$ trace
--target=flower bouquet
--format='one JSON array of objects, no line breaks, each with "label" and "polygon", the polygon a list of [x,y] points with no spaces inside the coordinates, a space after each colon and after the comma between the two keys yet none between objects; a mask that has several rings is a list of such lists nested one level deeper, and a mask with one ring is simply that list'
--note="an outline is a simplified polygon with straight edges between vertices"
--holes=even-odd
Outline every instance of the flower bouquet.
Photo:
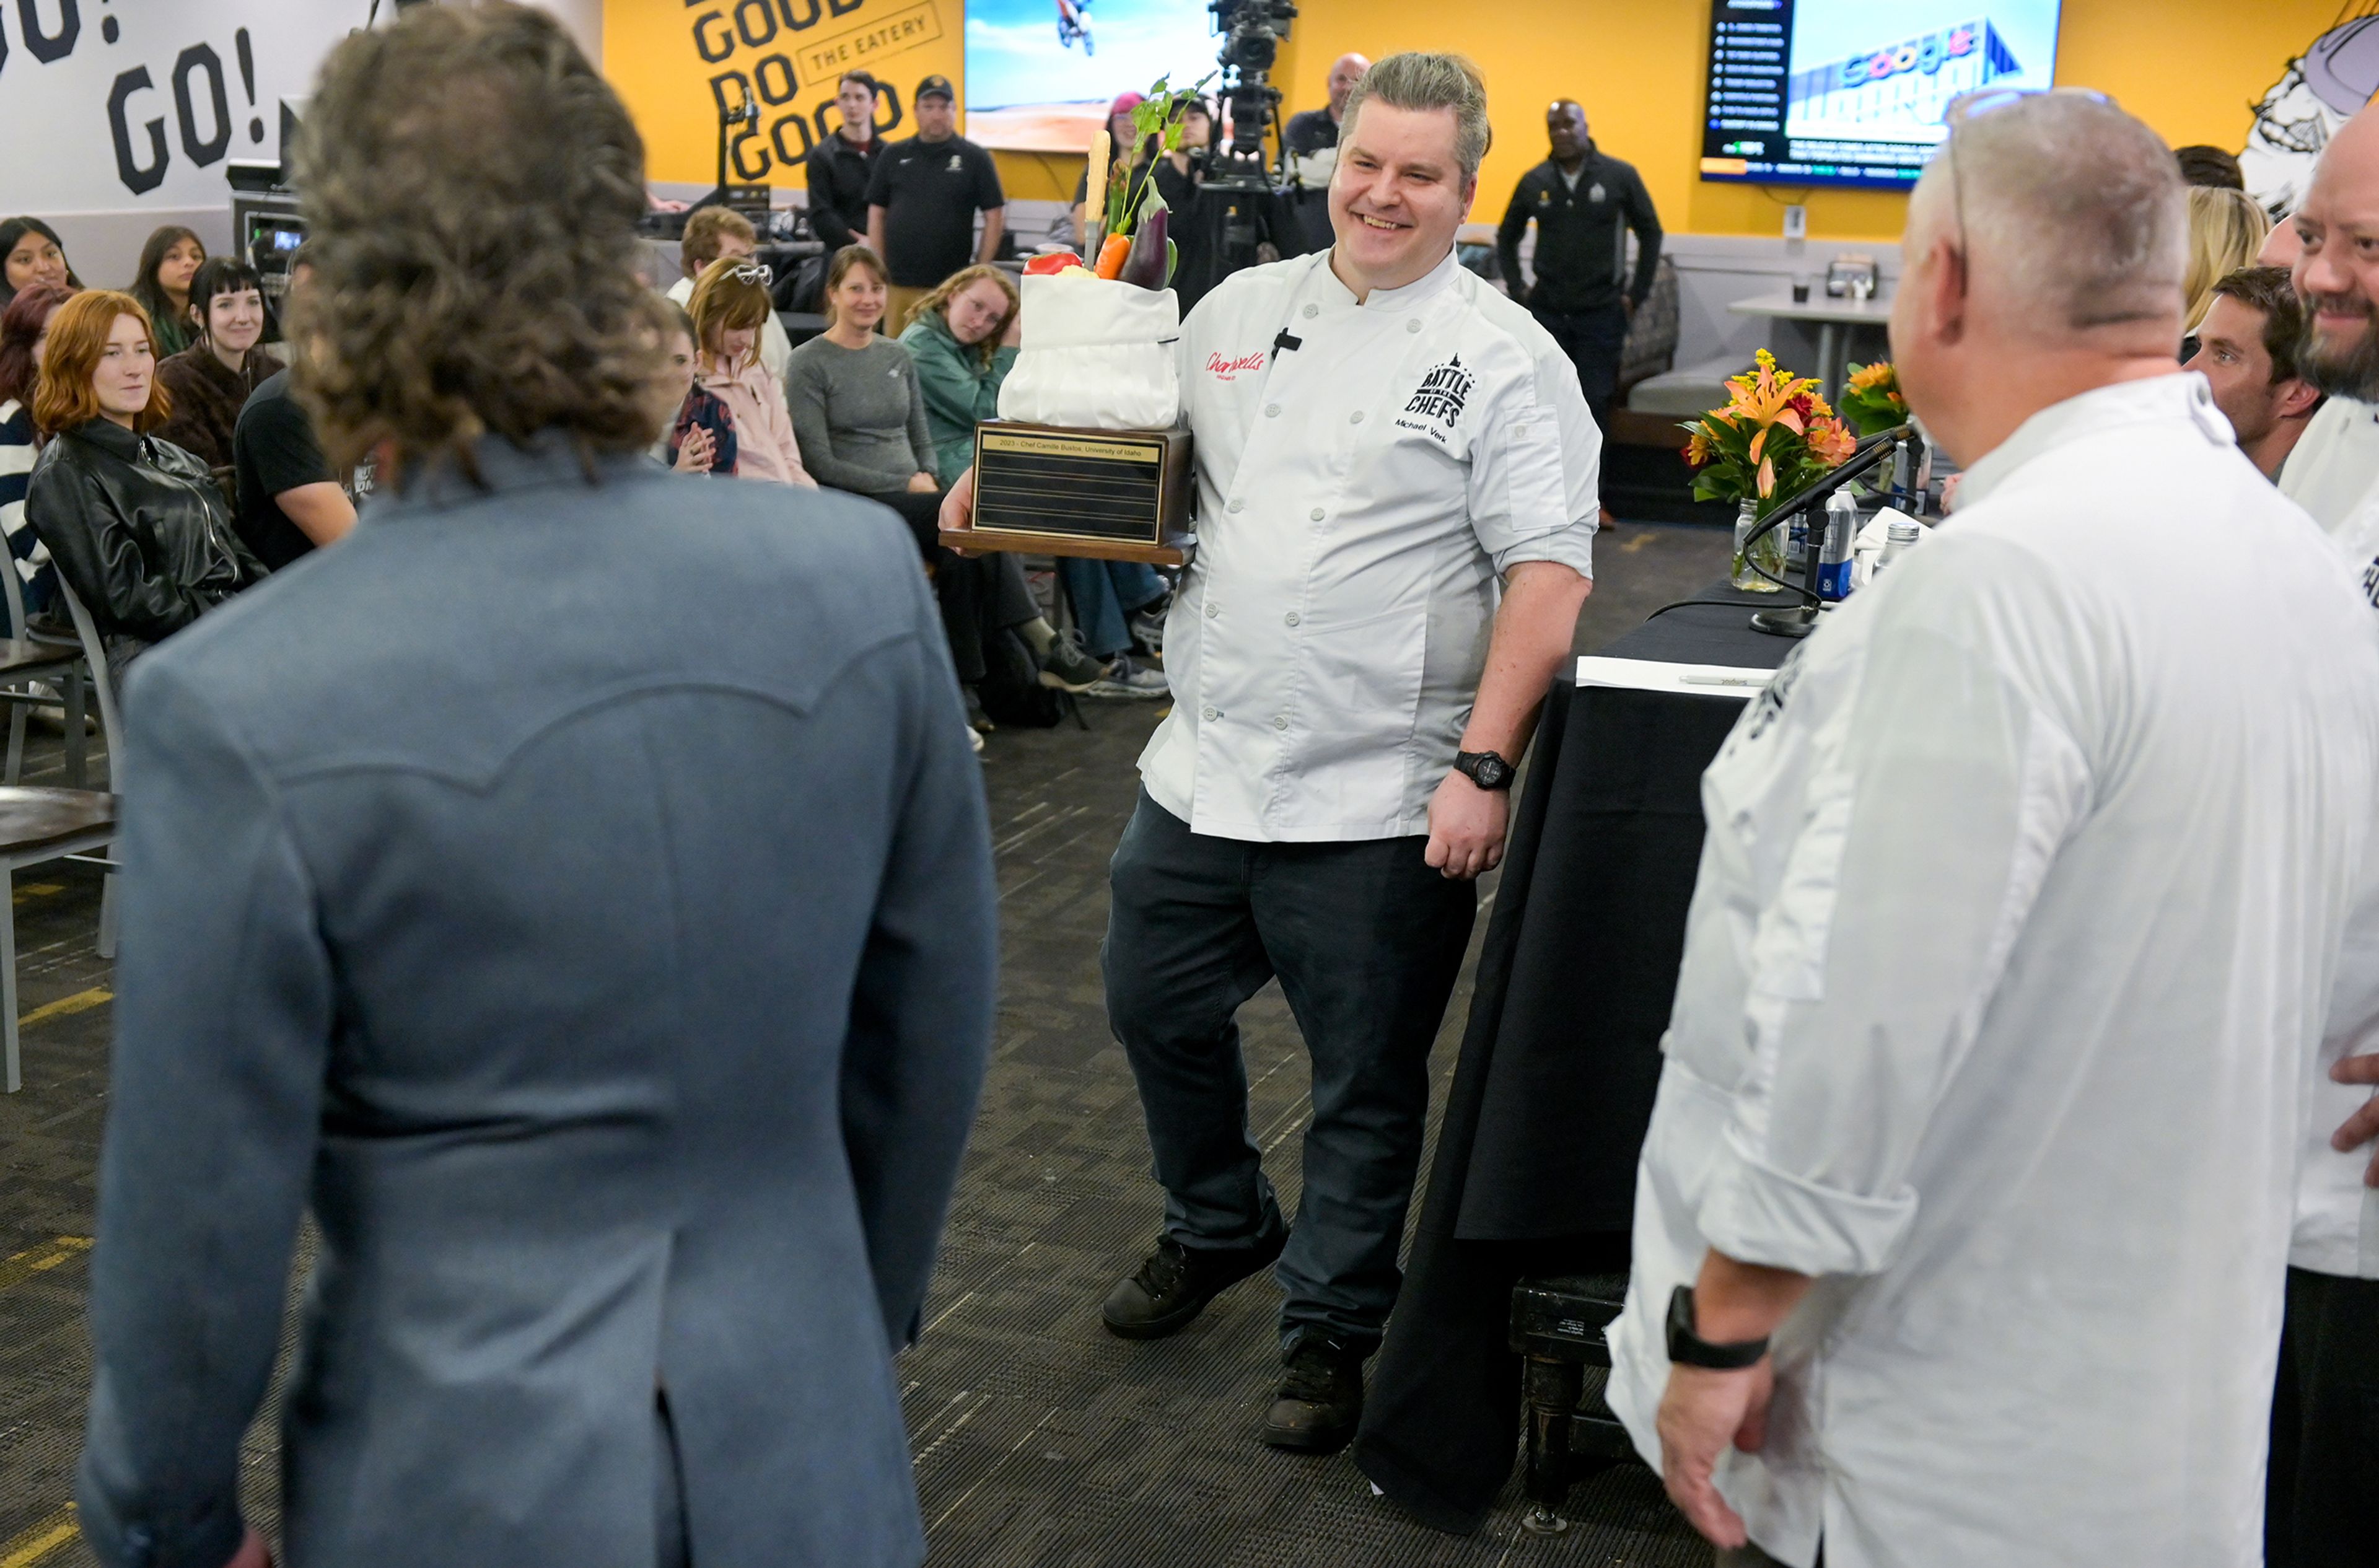
[{"label": "flower bouquet", "polygon": [[1817,381],[1780,370],[1772,355],[1763,348],[1753,369],[1729,380],[1729,403],[1679,427],[1690,434],[1683,454],[1695,472],[1694,499],[1739,502],[1733,585],[1752,592],[1777,592],[1785,563],[1782,534],[1772,530],[1755,544],[1746,543],[1754,527],[1780,503],[1853,455],[1856,439],[1817,391]]},{"label": "flower bouquet", "polygon": [[1890,361],[1878,361],[1864,366],[1851,365],[1841,409],[1842,416],[1863,439],[1906,423],[1910,416],[1906,398],[1900,389],[1894,366]]}]

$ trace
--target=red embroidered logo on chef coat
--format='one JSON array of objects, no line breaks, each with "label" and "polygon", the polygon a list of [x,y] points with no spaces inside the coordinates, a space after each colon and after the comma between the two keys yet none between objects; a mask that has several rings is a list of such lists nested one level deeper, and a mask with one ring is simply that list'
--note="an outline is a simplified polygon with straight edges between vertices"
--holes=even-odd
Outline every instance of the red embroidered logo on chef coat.
[{"label": "red embroidered logo on chef coat", "polygon": [[1260,371],[1265,368],[1266,356],[1258,351],[1234,359],[1226,359],[1218,353],[1211,353],[1206,367],[1207,370],[1221,381],[1228,382],[1235,380],[1238,374],[1244,371]]}]

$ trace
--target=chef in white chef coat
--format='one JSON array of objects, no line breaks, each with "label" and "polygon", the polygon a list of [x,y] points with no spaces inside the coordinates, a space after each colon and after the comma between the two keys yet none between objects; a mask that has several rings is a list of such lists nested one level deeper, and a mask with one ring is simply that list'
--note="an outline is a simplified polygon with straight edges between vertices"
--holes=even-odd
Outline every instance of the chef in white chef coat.
[{"label": "chef in white chef coat", "polygon": [[[1110,1022],[1133,1064],[1166,1205],[1157,1250],[1102,1306],[1115,1333],[1149,1339],[1178,1331],[1220,1290],[1278,1260],[1285,1371],[1262,1435],[1273,1446],[1327,1453],[1350,1440],[1361,1407],[1361,1363],[1377,1346],[1399,1283],[1397,1251],[1423,1138],[1429,1055],[1473,922],[1473,879],[1501,856],[1511,778],[1589,585],[1600,440],[1568,359],[1526,310],[1457,265],[1453,250],[1488,140],[1485,93],[1473,67],[1451,55],[1405,54],[1373,65],[1349,100],[1331,187],[1332,250],[1235,274],[1207,296],[1184,324],[1179,350],[1187,419],[1195,437],[1200,547],[1170,609],[1165,649],[1174,706],[1140,759],[1144,794],[1115,855],[1105,962]],[[1292,1234],[1261,1167],[1233,1015],[1277,975],[1312,1057],[1311,1124],[1303,1140],[1301,1203]],[[962,482],[945,517],[969,504]]]},{"label": "chef in white chef coat", "polygon": [[[2323,1043],[2311,1078],[2278,1372],[2273,1405],[2265,1546],[2268,1568],[2323,1568],[2379,1561],[2379,846],[2367,847],[2358,903],[2349,918]],[[2305,373],[2333,396],[2324,411],[2346,405],[2368,425],[2379,388],[2379,114],[2366,108],[2330,139],[2294,224],[2303,246],[2293,265],[2297,288],[2309,303],[2310,341],[2299,357]],[[2373,634],[2379,638],[2379,497],[2367,493],[2335,520],[2299,497],[2333,533],[2373,611]],[[2364,452],[2364,488],[2379,467],[2379,440]],[[2328,475],[2351,481],[2351,471],[2334,461]]]},{"label": "chef in white chef coat", "polygon": [[2177,171],[2156,135],[2095,94],[1977,95],[1914,195],[1891,337],[1910,404],[1967,471],[1961,509],[1937,537],[1831,616],[1746,711],[1703,781],[1708,834],[1638,1189],[1631,1292],[1612,1336],[1611,1404],[1724,1563],[1948,1568],[2245,1568],[2261,1562],[2264,1461],[2303,1093],[2379,772],[2379,643],[2334,547],[2241,456],[2200,377],[2173,373],[2187,222]]}]

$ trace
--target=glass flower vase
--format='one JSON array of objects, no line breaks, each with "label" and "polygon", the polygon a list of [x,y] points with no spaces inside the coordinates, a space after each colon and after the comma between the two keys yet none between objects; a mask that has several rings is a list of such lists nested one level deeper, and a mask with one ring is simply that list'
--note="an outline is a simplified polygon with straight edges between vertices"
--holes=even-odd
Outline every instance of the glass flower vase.
[{"label": "glass flower vase", "polygon": [[[1756,501],[1747,497],[1740,501],[1734,527],[1734,548],[1730,583],[1736,590],[1756,593],[1781,592],[1781,583],[1769,578],[1781,579],[1786,570],[1786,529],[1780,525],[1746,547],[1746,541],[1758,522]],[[1770,575],[1765,578],[1758,574],[1763,571]]]}]

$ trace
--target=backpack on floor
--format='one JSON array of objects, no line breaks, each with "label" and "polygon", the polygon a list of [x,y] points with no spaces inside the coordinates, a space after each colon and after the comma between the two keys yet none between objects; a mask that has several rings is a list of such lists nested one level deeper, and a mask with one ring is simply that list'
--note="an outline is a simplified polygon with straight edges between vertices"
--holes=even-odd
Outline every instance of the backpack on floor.
[{"label": "backpack on floor", "polygon": [[984,635],[983,652],[986,674],[976,688],[985,714],[996,724],[1023,728],[1048,728],[1057,726],[1066,715],[1063,694],[1039,683],[1040,668],[1028,645],[1013,629],[1002,628]]}]

